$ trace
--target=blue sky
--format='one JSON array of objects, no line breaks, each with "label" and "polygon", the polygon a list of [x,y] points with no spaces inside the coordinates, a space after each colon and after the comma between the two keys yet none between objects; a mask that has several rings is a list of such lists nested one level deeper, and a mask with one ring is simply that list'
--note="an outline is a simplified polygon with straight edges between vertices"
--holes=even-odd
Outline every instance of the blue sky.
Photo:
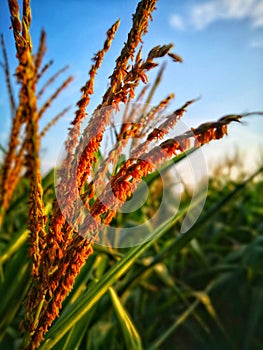
[{"label": "blue sky", "polygon": [[[175,46],[173,51],[182,56],[184,63],[178,64],[168,61],[166,72],[158,93],[155,98],[155,103],[171,92],[175,92],[176,98],[173,107],[182,105],[185,101],[202,95],[202,99],[190,107],[183,121],[190,126],[196,126],[202,122],[215,119],[229,113],[240,113],[263,109],[263,0],[184,0],[159,0],[156,10],[153,14],[154,21],[149,25],[149,32],[144,38],[144,55],[155,45],[173,42]],[[33,20],[31,30],[34,48],[37,48],[41,28],[45,28],[47,35],[47,48],[46,61],[54,59],[54,64],[49,74],[68,64],[70,65],[68,72],[75,77],[74,81],[44,117],[41,126],[45,125],[55,114],[68,105],[75,105],[80,96],[79,88],[87,81],[92,55],[100,49],[105,38],[105,32],[117,19],[121,18],[121,24],[113,44],[97,77],[94,97],[88,112],[100,102],[100,98],[104,92],[116,58],[127,36],[131,23],[131,15],[135,10],[137,1],[131,0],[94,1],[84,0],[32,0]],[[262,145],[263,117],[252,117],[245,126],[234,126],[229,128],[229,137],[223,142],[217,142],[205,151],[215,160],[214,153],[221,157],[221,152],[228,152],[229,148],[238,145],[243,152],[250,150],[250,158],[256,158]],[[55,164],[61,144],[67,135],[67,128],[74,115],[74,109],[52,129],[43,141],[42,153],[44,170]],[[0,31],[4,34],[9,55],[11,68],[15,69],[14,47],[12,31],[8,29],[10,25],[7,3],[6,0],[0,14]],[[1,93],[0,102],[1,124],[0,141],[3,145],[6,141],[10,125],[9,118],[9,109],[3,75],[1,75],[0,84]],[[51,94],[55,86],[50,89]]]}]

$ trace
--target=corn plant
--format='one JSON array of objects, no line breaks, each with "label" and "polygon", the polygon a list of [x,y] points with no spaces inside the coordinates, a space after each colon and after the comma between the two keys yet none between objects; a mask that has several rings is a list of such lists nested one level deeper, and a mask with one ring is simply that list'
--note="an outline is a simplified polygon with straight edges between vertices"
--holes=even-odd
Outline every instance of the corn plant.
[{"label": "corn plant", "polygon": [[[52,124],[68,111],[67,107],[43,129],[39,131],[39,119],[57,96],[72,81],[70,76],[42,106],[38,107],[38,99],[64,69],[55,74],[41,89],[37,91],[38,82],[51,63],[42,66],[46,39],[43,31],[37,53],[33,55],[30,31],[31,11],[29,0],[23,0],[21,19],[18,0],[8,0],[18,64],[15,75],[20,88],[17,104],[14,98],[4,40],[2,36],[3,64],[9,96],[12,116],[12,130],[1,168],[0,195],[0,206],[2,245],[1,323],[0,332],[2,340],[8,344],[10,338],[17,339],[22,349],[67,349],[78,348],[85,343],[85,348],[107,348],[112,331],[116,336],[116,328],[105,321],[94,328],[95,318],[103,320],[103,309],[107,314],[111,303],[123,336],[123,341],[110,343],[113,348],[143,349],[143,340],[122,301],[131,293],[130,286],[147,279],[147,273],[155,271],[176,294],[188,308],[171,328],[152,344],[150,348],[157,348],[189,314],[193,314],[198,322],[203,323],[194,309],[202,302],[213,315],[213,309],[209,302],[208,294],[214,287],[214,283],[208,283],[202,294],[193,294],[195,301],[190,305],[188,297],[181,293],[161,261],[171,252],[179,254],[190,240],[197,253],[198,248],[193,240],[198,231],[192,228],[183,235],[177,235],[163,244],[164,236],[176,230],[180,221],[188,212],[187,200],[169,219],[158,222],[156,228],[150,227],[143,238],[121,251],[116,229],[112,242],[109,238],[113,226],[123,227],[129,221],[136,229],[144,213],[139,210],[136,215],[124,218],[120,210],[128,200],[139,191],[143,179],[150,186],[158,186],[160,171],[169,169],[190,153],[213,140],[217,140],[227,135],[227,125],[256,113],[226,115],[213,122],[207,122],[173,137],[169,134],[196,99],[189,100],[182,106],[171,112],[167,109],[173,95],[165,96],[156,107],[149,104],[164,72],[164,66],[160,67],[155,81],[147,95],[148,79],[147,73],[159,66],[155,59],[167,57],[175,62],[182,63],[182,58],[172,51],[173,44],[157,45],[143,57],[142,37],[147,33],[148,24],[156,5],[156,0],[143,0],[138,3],[128,35],[109,80],[109,85],[102,97],[101,102],[91,114],[86,127],[81,130],[82,124],[87,118],[86,110],[94,90],[94,80],[120,24],[119,20],[108,29],[103,47],[95,54],[86,84],[81,88],[81,96],[69,131],[61,164],[55,175],[56,179],[54,188],[53,171],[42,180],[39,153],[41,139]],[[113,132],[109,150],[103,155],[103,141],[110,126]],[[225,201],[220,199],[219,204],[203,215],[197,225],[201,226]],[[17,213],[21,216],[12,229],[8,229],[9,222]],[[199,195],[190,203],[193,208],[205,199]],[[96,333],[101,331],[103,342],[95,344]],[[217,318],[219,331],[229,340]],[[122,106],[126,106],[122,117],[117,113]],[[148,204],[148,213],[153,209],[153,205]],[[138,92],[141,83],[147,85]],[[224,200],[229,200],[235,191]],[[147,260],[149,251],[152,258]]]}]

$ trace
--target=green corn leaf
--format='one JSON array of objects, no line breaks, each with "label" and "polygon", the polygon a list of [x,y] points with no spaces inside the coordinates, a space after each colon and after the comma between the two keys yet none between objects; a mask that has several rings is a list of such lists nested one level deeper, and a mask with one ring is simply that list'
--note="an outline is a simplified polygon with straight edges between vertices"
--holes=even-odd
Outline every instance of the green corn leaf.
[{"label": "green corn leaf", "polygon": [[7,246],[1,253],[0,260],[0,266],[6,262],[13,254],[19,250],[21,246],[23,246],[27,239],[29,232],[28,230],[25,230],[16,235]]},{"label": "green corn leaf", "polygon": [[96,311],[96,304],[90,311],[87,315],[77,322],[77,324],[73,327],[71,329],[67,335],[67,336],[62,339],[54,348],[56,350],[78,350],[88,329],[90,325],[90,323]]},{"label": "green corn leaf", "polygon": [[175,283],[173,278],[169,272],[168,268],[167,267],[164,263],[158,263],[154,266],[154,270],[158,276],[164,284],[173,288],[175,287]]},{"label": "green corn leaf", "polygon": [[[181,314],[169,328],[159,337],[146,349],[149,350],[154,350],[161,349],[161,347],[166,340],[170,337],[177,328],[183,324],[190,315],[192,315],[197,307],[201,302],[199,298],[198,298]],[[205,293],[208,293],[212,288],[213,287],[213,283],[212,283],[207,286]]]},{"label": "green corn leaf", "polygon": [[29,262],[27,258],[27,247],[24,245],[10,262],[7,266],[5,270],[5,278],[4,282],[0,286],[0,294],[1,298],[0,309],[0,340],[2,339],[8,327],[13,320],[18,311],[21,307],[24,298],[27,292],[30,285],[30,275]]},{"label": "green corn leaf", "polygon": [[6,149],[0,144],[0,149],[5,155],[7,153]]},{"label": "green corn leaf", "polygon": [[262,287],[252,289],[251,298],[249,301],[249,311],[246,326],[246,331],[244,337],[244,345],[243,349],[245,350],[249,350],[251,345],[252,343],[253,345],[253,338],[255,334],[255,331],[257,327],[261,330],[261,327],[260,320],[262,316],[263,304],[263,291]]},{"label": "green corn leaf", "polygon": [[109,289],[110,295],[114,309],[122,331],[127,349],[132,350],[141,350],[143,349],[141,340],[140,336],[133,323],[129,315],[118,296],[114,288],[110,287]]}]

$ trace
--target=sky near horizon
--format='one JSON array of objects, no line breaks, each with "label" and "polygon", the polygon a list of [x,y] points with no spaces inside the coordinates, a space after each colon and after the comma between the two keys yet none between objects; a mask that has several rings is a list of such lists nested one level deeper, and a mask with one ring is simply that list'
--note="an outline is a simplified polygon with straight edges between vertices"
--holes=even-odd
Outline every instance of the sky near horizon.
[{"label": "sky near horizon", "polygon": [[[183,64],[176,64],[168,60],[165,74],[154,102],[157,103],[171,92],[175,93],[176,97],[173,107],[179,107],[186,101],[201,95],[201,99],[190,107],[183,120],[190,127],[209,120],[214,120],[226,114],[263,110],[263,0],[159,0],[153,19],[149,26],[149,31],[144,38],[144,57],[153,46],[171,43],[175,45],[173,50],[183,58]],[[54,63],[49,75],[69,63],[70,67],[64,78],[70,73],[75,77],[74,81],[55,103],[40,123],[42,127],[56,114],[69,104],[73,106],[71,112],[50,131],[43,141],[42,154],[42,167],[44,171],[55,165],[61,146],[66,137],[69,125],[74,116],[75,105],[80,97],[80,89],[87,80],[92,56],[102,47],[107,29],[120,17],[121,24],[111,48],[107,54],[95,84],[95,94],[88,112],[95,108],[105,90],[116,59],[126,38],[131,25],[131,14],[135,12],[137,1],[133,0],[92,1],[88,0],[32,0],[32,23],[31,30],[35,51],[38,46],[40,32],[43,27],[47,33],[47,47],[46,62],[54,58]],[[220,158],[223,149],[225,154],[230,147],[240,147],[241,152],[249,151],[257,158],[262,147],[263,116],[247,118],[245,126],[239,125],[229,127],[229,136],[223,141],[216,141],[210,148],[210,156],[216,152]],[[4,34],[12,73],[16,64],[14,44],[10,24],[7,1],[1,0],[0,21],[0,32]],[[0,112],[1,116],[0,141],[2,145],[6,144],[10,127],[9,108],[3,73],[0,77]],[[155,74],[151,73],[148,78],[153,79]],[[51,94],[54,90],[55,86],[49,89]]]}]

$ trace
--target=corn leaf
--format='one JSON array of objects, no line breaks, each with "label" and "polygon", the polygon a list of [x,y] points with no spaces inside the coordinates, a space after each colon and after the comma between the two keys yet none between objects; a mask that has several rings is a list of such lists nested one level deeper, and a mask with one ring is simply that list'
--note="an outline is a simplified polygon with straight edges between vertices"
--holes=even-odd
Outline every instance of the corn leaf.
[{"label": "corn leaf", "polygon": [[109,288],[110,295],[119,324],[122,330],[126,346],[127,349],[134,350],[141,350],[143,349],[141,339],[139,334],[130,316],[125,308],[122,303],[113,287]]}]

